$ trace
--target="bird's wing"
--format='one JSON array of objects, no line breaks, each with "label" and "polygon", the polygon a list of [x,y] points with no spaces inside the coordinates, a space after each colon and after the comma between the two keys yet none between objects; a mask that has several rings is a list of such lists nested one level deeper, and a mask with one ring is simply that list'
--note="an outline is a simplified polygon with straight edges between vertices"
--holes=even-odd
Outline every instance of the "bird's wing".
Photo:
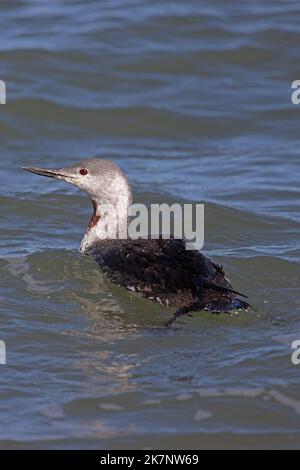
[{"label": "bird's wing", "polygon": [[111,281],[130,290],[140,292],[145,296],[170,305],[182,306],[199,299],[201,290],[202,301],[208,310],[215,311],[227,311],[233,308],[245,308],[239,302],[222,267],[212,262],[202,254],[196,251],[186,250],[184,241],[172,238],[167,240],[159,239],[118,240],[111,242],[103,243],[100,249],[95,250],[94,257],[102,267]]}]

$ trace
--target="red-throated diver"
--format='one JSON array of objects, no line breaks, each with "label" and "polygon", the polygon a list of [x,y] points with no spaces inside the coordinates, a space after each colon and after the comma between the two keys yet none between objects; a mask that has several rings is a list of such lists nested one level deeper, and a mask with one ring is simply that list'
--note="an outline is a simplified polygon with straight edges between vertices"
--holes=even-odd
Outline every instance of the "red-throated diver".
[{"label": "red-throated diver", "polygon": [[[63,180],[80,188],[90,196],[95,210],[80,246],[80,251],[96,260],[111,281],[128,289],[142,293],[143,296],[169,306],[177,307],[176,312],[165,325],[169,325],[177,318],[194,310],[205,310],[216,313],[245,309],[251,306],[237,297],[244,295],[234,291],[222,267],[212,262],[198,251],[186,250],[184,241],[177,239],[122,239],[120,233],[127,233],[129,207],[132,203],[132,193],[127,177],[116,164],[108,160],[100,159],[86,159],[71,167],[55,170],[36,168],[24,168],[24,170],[44,176]],[[115,208],[111,212],[108,207]]]}]

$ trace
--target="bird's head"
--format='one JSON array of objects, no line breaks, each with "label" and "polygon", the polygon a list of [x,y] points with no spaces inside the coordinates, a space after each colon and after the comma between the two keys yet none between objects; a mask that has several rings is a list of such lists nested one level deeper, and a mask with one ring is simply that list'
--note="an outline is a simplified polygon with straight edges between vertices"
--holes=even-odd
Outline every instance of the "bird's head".
[{"label": "bird's head", "polygon": [[128,216],[129,211],[132,201],[132,195],[130,185],[126,176],[118,166],[109,160],[99,159],[96,158],[83,160],[72,166],[59,169],[48,169],[32,167],[26,167],[22,169],[35,174],[68,182],[74,185],[87,193],[92,200],[94,209],[93,215],[81,244],[81,252],[86,252],[89,247],[99,240],[103,239],[120,238],[124,238],[127,232]]},{"label": "bird's head", "polygon": [[48,169],[33,167],[24,167],[23,169],[29,172],[43,176],[68,182],[76,186],[87,193],[96,204],[104,203],[116,203],[121,199],[127,199],[130,206],[131,200],[131,192],[130,185],[126,176],[118,165],[109,160],[95,158],[93,159],[85,159],[72,166],[58,169]]}]

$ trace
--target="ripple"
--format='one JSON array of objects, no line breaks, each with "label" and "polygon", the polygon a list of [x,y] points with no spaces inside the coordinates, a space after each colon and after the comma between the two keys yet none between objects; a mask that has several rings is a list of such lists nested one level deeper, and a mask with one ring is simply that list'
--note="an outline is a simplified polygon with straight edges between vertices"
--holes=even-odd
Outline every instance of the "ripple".
[{"label": "ripple", "polygon": [[[291,362],[291,342],[299,328],[299,118],[299,108],[291,103],[291,82],[298,78],[299,5],[294,2],[209,2],[189,0],[184,2],[106,1],[87,0],[42,2],[30,1],[2,1],[0,61],[7,86],[7,104],[1,107],[0,276],[1,339],[6,341],[8,364],[1,369],[0,405],[1,417],[0,448],[91,448],[98,449],[175,448],[299,448],[299,391],[295,367]],[[61,167],[87,157],[108,157],[119,163],[131,179],[137,202],[205,202],[206,233],[205,253],[224,266],[236,288],[249,294],[255,310],[238,316],[216,315],[200,312],[166,331],[161,325],[169,312],[163,307],[142,300],[107,282],[96,265],[76,252],[91,211],[90,202],[72,188],[29,176],[19,169],[23,166]]]}]

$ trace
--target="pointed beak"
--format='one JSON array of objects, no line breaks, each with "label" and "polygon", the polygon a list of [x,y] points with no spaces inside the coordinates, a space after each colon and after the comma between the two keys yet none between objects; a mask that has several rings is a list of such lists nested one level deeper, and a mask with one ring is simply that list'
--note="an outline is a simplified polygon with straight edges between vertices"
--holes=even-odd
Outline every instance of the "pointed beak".
[{"label": "pointed beak", "polygon": [[73,177],[69,174],[63,172],[65,171],[61,170],[54,170],[38,168],[30,167],[23,167],[22,169],[29,172],[43,176],[51,178],[64,179],[71,178]]}]

